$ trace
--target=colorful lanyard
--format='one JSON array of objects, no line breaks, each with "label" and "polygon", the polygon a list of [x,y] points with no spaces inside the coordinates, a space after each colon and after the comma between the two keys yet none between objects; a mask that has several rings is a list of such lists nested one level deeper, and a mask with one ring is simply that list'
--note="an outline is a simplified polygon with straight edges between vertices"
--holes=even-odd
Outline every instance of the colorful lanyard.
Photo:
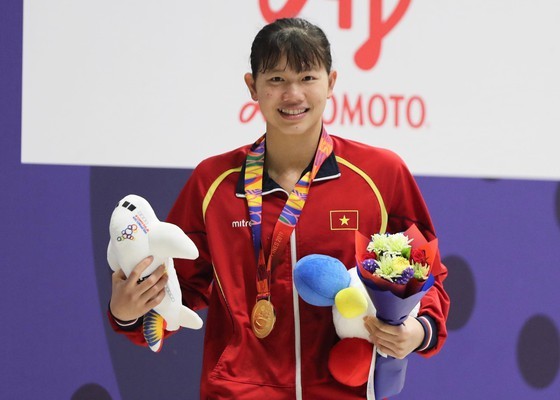
[{"label": "colorful lanyard", "polygon": [[266,263],[261,241],[262,217],[262,193],[265,147],[265,134],[255,143],[247,155],[245,167],[245,193],[249,210],[255,256],[257,263],[257,302],[262,299],[270,299],[270,281],[272,266],[278,263],[279,255],[283,253],[307,199],[310,185],[322,164],[332,153],[333,146],[332,139],[323,129],[316,152],[312,168],[303,175],[292,190],[275,226],[273,231],[270,255]]}]

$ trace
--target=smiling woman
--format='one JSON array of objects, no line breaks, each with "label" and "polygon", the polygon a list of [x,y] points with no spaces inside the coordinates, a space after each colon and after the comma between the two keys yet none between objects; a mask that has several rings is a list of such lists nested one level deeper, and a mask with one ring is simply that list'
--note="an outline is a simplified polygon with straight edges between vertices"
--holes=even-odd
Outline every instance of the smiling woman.
[{"label": "smiling woman", "polygon": [[258,101],[260,109],[266,121],[267,143],[266,157],[268,175],[290,193],[315,152],[317,145],[317,134],[321,129],[322,117],[327,101],[332,95],[336,79],[336,71],[331,71],[332,61],[329,42],[322,30],[302,19],[282,19],[272,24],[268,25],[258,33],[252,45],[251,64],[252,73],[245,74],[245,80],[253,101]]},{"label": "smiling woman", "polygon": [[[168,221],[180,226],[199,248],[200,257],[196,260],[175,260],[185,306],[196,310],[209,305],[201,383],[201,398],[249,398],[290,399],[313,399],[324,398],[355,399],[372,398],[373,392],[364,384],[353,388],[337,381],[328,370],[328,352],[338,340],[331,311],[301,302],[292,280],[292,270],[299,259],[310,254],[324,254],[339,259],[347,268],[354,265],[354,232],[361,229],[364,236],[379,232],[402,232],[415,223],[429,240],[436,238],[430,217],[414,179],[400,158],[391,152],[329,135],[324,128],[322,116],[328,100],[332,97],[337,75],[331,68],[330,45],[322,29],[302,19],[280,19],[264,27],[253,40],[250,72],[243,75],[251,97],[258,105],[266,122],[266,132],[255,143],[206,159],[193,171],[169,215]],[[449,300],[442,283],[447,273],[446,267],[435,261],[432,270],[436,283],[423,299],[418,316],[395,328],[371,317],[369,341],[388,355],[401,358],[415,351],[426,356],[438,353],[446,338],[446,322]],[[135,285],[127,285],[134,293],[122,293],[123,284],[114,284],[110,310],[113,327],[140,345],[144,342],[140,328],[143,315],[131,313],[153,298]],[[166,283],[161,279],[154,283],[149,293],[159,293]],[[138,323],[130,325],[120,320],[138,318]],[[338,223],[333,225],[333,215],[341,214]]]},{"label": "smiling woman", "polygon": [[336,72],[327,73],[324,67],[318,65],[307,71],[297,72],[288,65],[287,58],[283,57],[279,62],[282,67],[256,75],[246,74],[245,79],[253,99],[259,101],[259,105],[266,122],[266,138],[268,146],[266,150],[267,170],[269,176],[288,192],[292,191],[301,176],[302,171],[306,168],[313,156],[317,147],[317,134],[321,129],[323,112],[325,108],[327,98],[331,96],[336,78]]}]

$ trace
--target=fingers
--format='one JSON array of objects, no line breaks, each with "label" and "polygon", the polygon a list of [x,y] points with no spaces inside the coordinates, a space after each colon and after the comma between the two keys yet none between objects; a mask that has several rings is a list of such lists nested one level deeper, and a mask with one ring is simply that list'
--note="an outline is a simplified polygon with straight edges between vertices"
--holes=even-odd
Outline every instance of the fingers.
[{"label": "fingers", "polygon": [[400,336],[402,329],[402,325],[393,326],[385,323],[373,316],[364,316],[364,321],[366,328],[371,335],[383,336],[388,338],[394,336]]},{"label": "fingers", "polygon": [[371,341],[377,346],[378,350],[390,356],[397,358],[404,358],[409,352],[406,343],[406,335],[403,335],[403,325],[395,326],[387,324],[372,316],[368,316],[364,318],[365,327],[370,335]]},{"label": "fingers", "polygon": [[113,272],[112,276],[112,280],[113,284],[117,283],[117,282],[126,280],[126,276],[123,270],[121,269],[116,270],[118,271]]},{"label": "fingers", "polygon": [[147,257],[137,264],[131,272],[129,278],[130,282],[137,282],[140,278],[145,269],[153,262],[153,258],[154,257],[151,256]]},{"label": "fingers", "polygon": [[168,277],[165,265],[161,265],[149,276],[145,278],[142,282],[138,283],[140,276],[153,261],[153,257],[148,257],[140,262],[133,270],[127,279],[122,269],[113,273],[112,280],[111,311],[116,318],[127,321],[135,319],[144,314],[161,303],[165,296],[165,288],[168,281]]},{"label": "fingers", "polygon": [[146,306],[149,310],[154,308],[160,304],[165,296],[166,292],[165,291],[165,285],[164,288],[158,292],[156,296],[147,301]]},{"label": "fingers", "polygon": [[144,278],[138,285],[141,291],[145,291],[158,283],[164,276],[167,281],[166,266],[162,264],[150,275]]},{"label": "fingers", "polygon": [[159,300],[156,305],[162,300],[165,294],[165,287],[168,281],[168,276],[166,273],[164,265],[161,265],[155,272],[138,285],[140,290],[142,293],[140,297],[146,304],[150,303],[151,305],[153,299],[154,300],[160,299]]},{"label": "fingers", "polygon": [[394,358],[401,359],[405,357],[405,355],[401,355],[401,354],[398,350],[393,347],[391,343],[387,344],[383,342],[380,342],[375,344],[377,348],[378,351],[383,354]]}]

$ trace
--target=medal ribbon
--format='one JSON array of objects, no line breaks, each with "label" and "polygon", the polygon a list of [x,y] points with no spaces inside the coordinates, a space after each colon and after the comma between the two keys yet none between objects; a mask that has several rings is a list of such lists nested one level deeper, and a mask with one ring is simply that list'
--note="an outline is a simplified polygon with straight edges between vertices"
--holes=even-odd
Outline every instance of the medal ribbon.
[{"label": "medal ribbon", "polygon": [[277,264],[279,256],[285,248],[293,231],[307,199],[310,185],[324,161],[329,157],[333,149],[332,140],[323,128],[311,170],[306,172],[299,180],[290,194],[275,226],[273,231],[270,255],[266,262],[261,240],[262,224],[262,194],[265,148],[265,135],[258,139],[251,148],[246,159],[244,180],[245,184],[245,193],[249,211],[255,256],[257,263],[257,301],[261,299],[270,298],[270,281],[272,266]]}]

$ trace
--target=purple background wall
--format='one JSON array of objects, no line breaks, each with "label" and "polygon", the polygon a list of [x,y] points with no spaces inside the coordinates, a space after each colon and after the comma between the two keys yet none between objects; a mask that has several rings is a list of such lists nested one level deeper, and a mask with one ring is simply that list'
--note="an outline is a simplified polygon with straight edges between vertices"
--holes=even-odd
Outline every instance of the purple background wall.
[{"label": "purple background wall", "polygon": [[[105,261],[108,219],[116,201],[127,193],[136,192],[150,199],[159,216],[165,215],[190,172],[182,170],[21,165],[20,158],[22,3],[16,0],[1,0],[0,7],[0,171],[1,246],[3,263],[1,299],[5,317],[0,334],[0,399],[146,399],[151,398],[188,399],[197,398],[203,332],[184,331],[167,341],[163,352],[157,355],[131,345],[110,331],[105,316],[110,289],[110,272]],[[460,399],[483,398],[514,399],[552,399],[560,392],[558,373],[560,366],[560,309],[557,288],[560,272],[557,252],[560,244],[560,186],[558,182],[462,179],[417,177],[440,236],[442,254],[450,272],[447,287],[452,299],[449,341],[440,356],[427,360],[415,355],[411,356],[406,387],[398,399]]]}]

